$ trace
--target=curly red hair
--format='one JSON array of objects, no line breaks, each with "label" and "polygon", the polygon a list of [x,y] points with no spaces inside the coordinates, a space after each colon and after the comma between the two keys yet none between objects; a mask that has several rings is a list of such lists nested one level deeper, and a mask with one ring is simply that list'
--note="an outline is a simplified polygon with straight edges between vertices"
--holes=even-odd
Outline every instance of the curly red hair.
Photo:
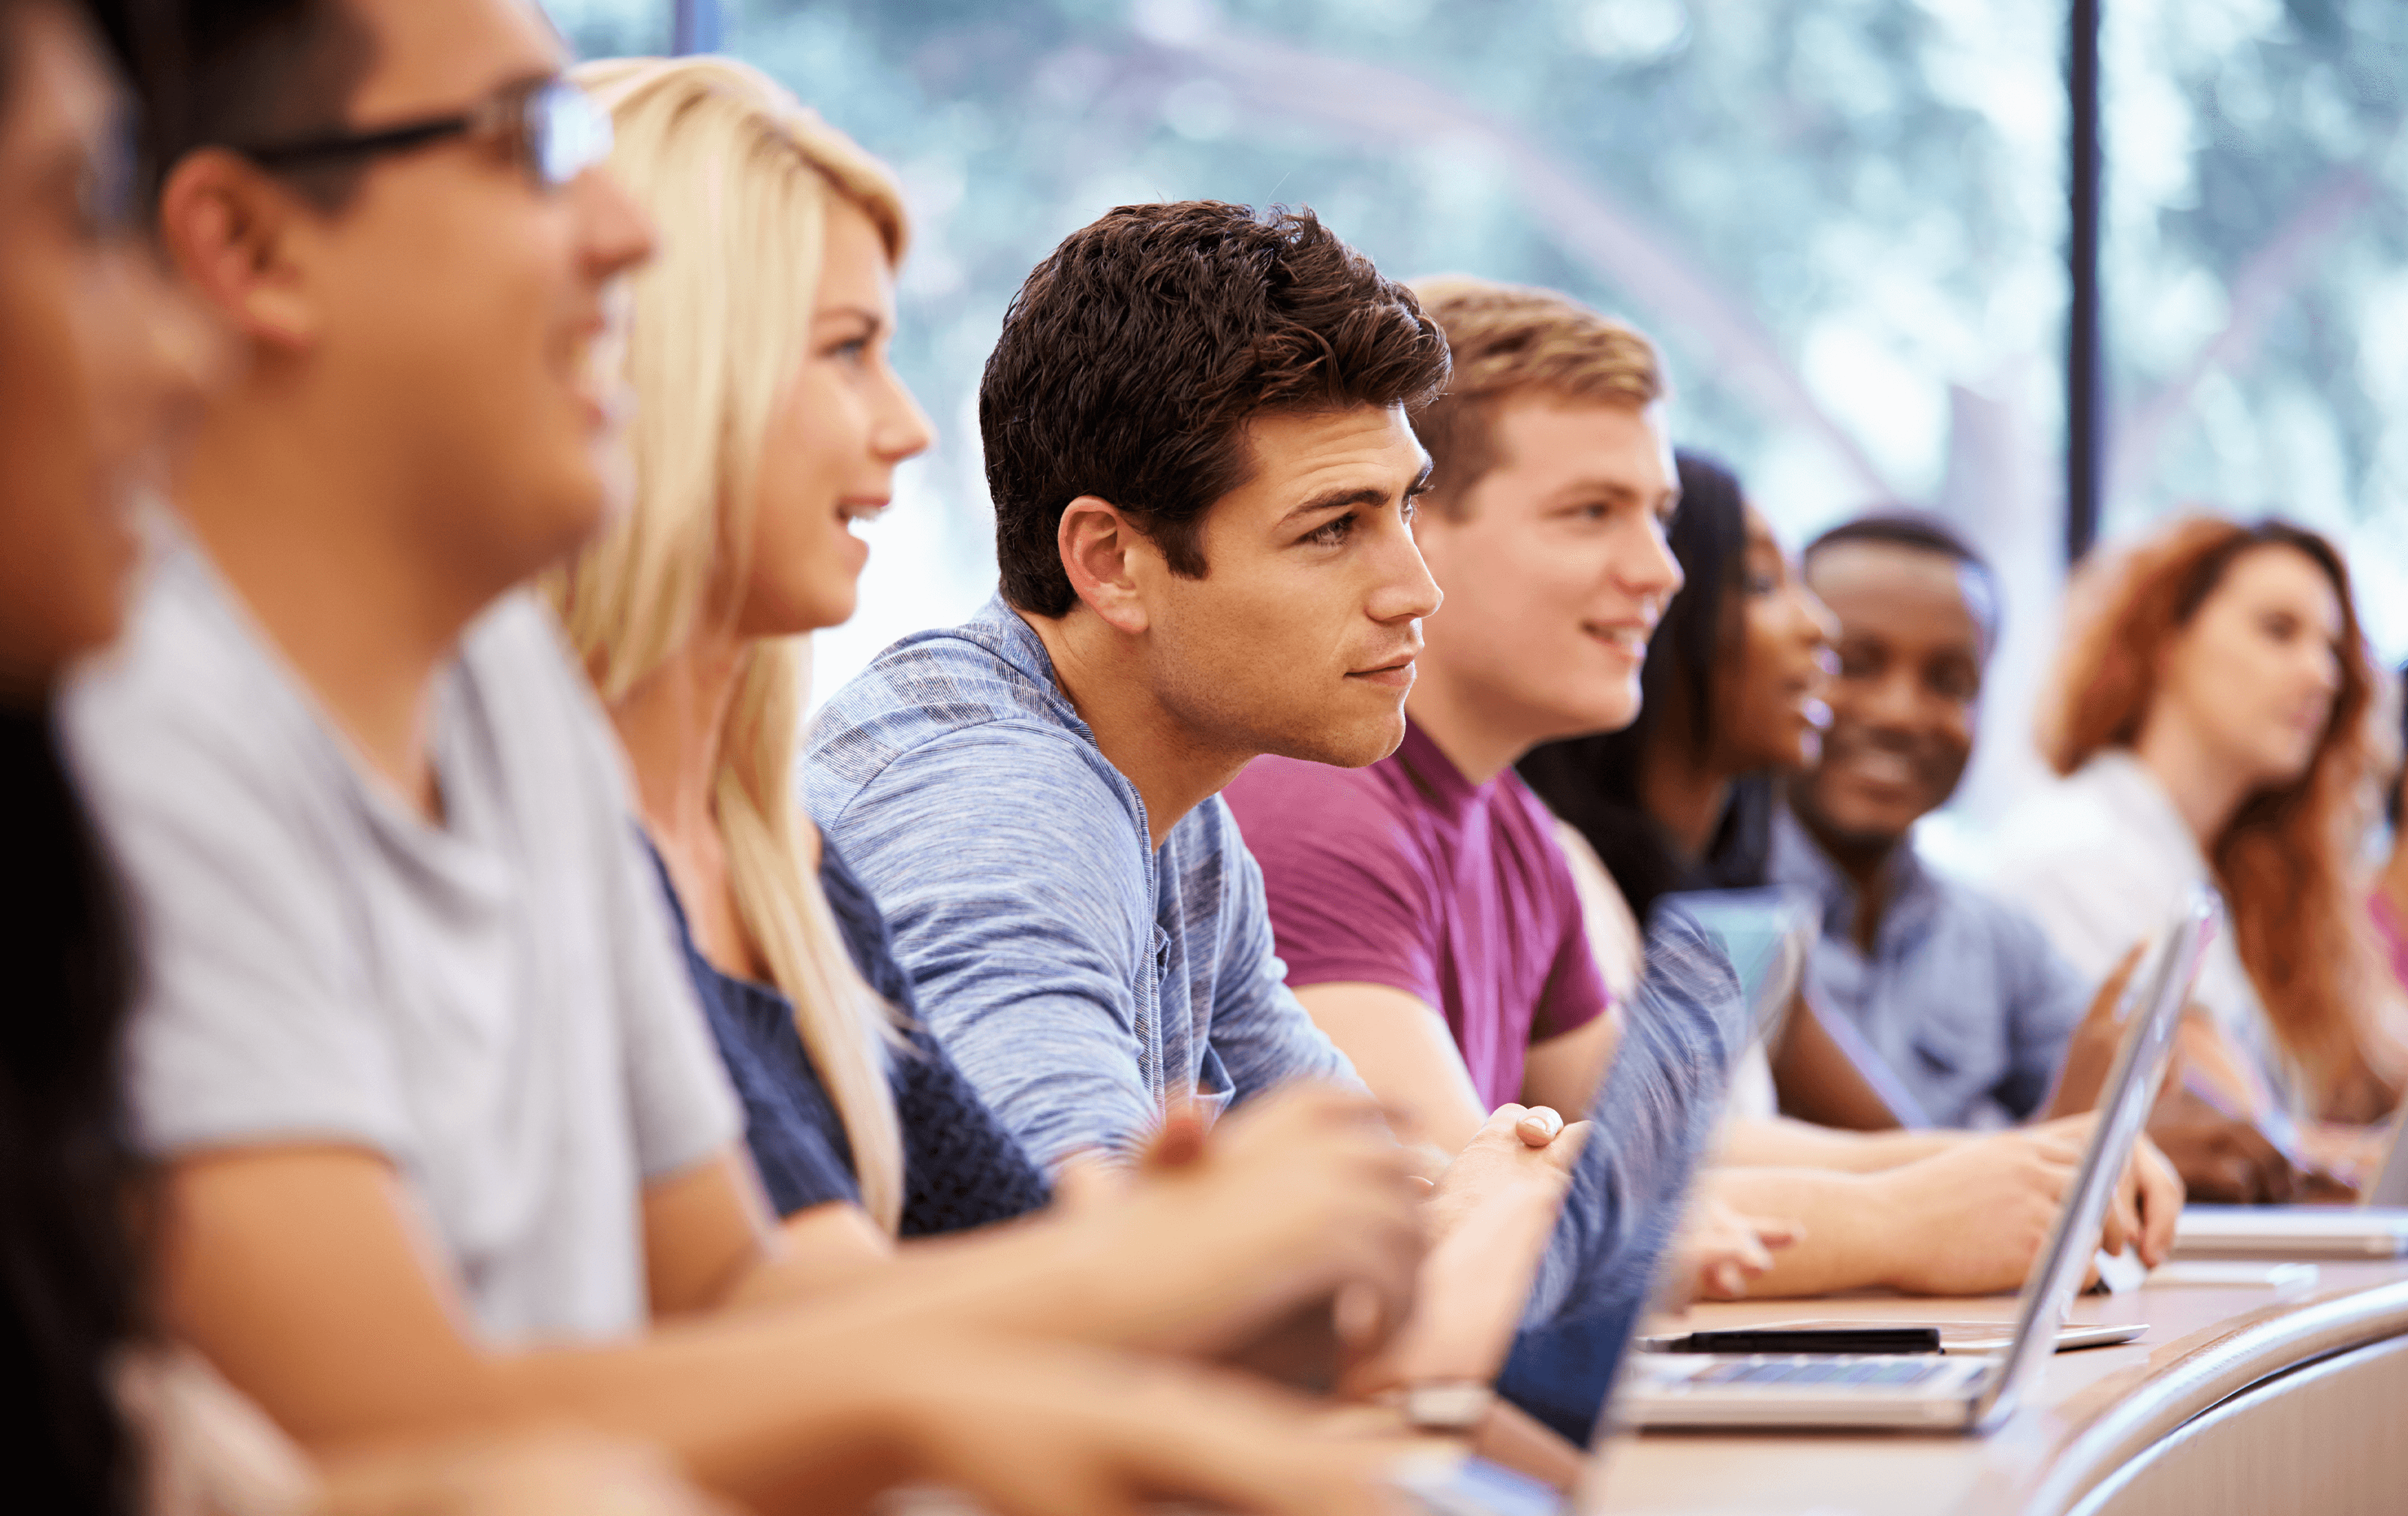
[{"label": "curly red hair", "polygon": [[2041,717],[2041,752],[2060,774],[2071,774],[2103,748],[2133,746],[2154,701],[2160,653],[2216,589],[2236,559],[2258,548],[2282,547],[2305,555],[2329,578],[2339,603],[2341,688],[2310,763],[2298,779],[2248,794],[2220,835],[2203,848],[2229,911],[2236,947],[2282,1045],[2305,1074],[2314,1106],[2327,1120],[2371,1120],[2392,1103],[2387,1058],[2373,1051],[2370,1016],[2380,980],[2366,936],[2363,907],[2352,868],[2363,789],[2376,752],[2369,721],[2376,678],[2358,623],[2345,561],[2323,536],[2277,519],[2244,524],[2203,514],[2172,520],[2114,556],[2097,560],[2077,574],[2070,594],[2070,632]]}]

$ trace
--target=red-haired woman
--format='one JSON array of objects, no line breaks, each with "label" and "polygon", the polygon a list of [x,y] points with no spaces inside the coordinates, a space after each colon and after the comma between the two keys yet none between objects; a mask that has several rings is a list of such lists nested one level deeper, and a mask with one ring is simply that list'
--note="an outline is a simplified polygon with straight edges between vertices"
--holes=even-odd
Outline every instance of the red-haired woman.
[{"label": "red-haired woman", "polygon": [[2202,970],[2196,995],[2222,1036],[2194,1037],[2186,1082],[2227,1108],[2279,1129],[2285,1115],[2329,1123],[2372,1123],[2397,1104],[2403,1069],[2390,992],[2368,941],[2360,887],[2352,867],[2371,751],[2372,677],[2342,557],[2322,536],[2277,520],[2246,525],[2204,515],[2172,521],[2077,578],[2068,640],[2042,713],[2042,751],[2062,779],[2008,818],[1999,882],[2041,917],[2060,948],[2087,974],[2103,975],[2134,941],[2159,928],[2186,887],[2204,880],[2222,892],[2231,920]]}]

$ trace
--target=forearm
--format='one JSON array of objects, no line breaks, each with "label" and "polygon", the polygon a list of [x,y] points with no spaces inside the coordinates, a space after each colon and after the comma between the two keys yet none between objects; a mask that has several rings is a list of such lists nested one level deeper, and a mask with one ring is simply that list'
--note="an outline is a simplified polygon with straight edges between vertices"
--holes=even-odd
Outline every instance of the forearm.
[{"label": "forearm", "polygon": [[1732,1167],[1801,1167],[1852,1173],[1870,1173],[1899,1166],[1950,1150],[1968,1139],[1969,1133],[1934,1129],[1860,1132],[1822,1126],[1791,1118],[1778,1117],[1763,1121],[1735,1121],[1726,1124],[1715,1162]]},{"label": "forearm", "polygon": [[1864,1175],[1804,1168],[1722,1167],[1707,1171],[1700,1190],[1746,1214],[1798,1223],[1802,1236],[1789,1247],[1772,1252],[1772,1268],[1748,1284],[1750,1297],[1804,1297],[1891,1283],[1897,1273],[1902,1243],[1879,1180]]},{"label": "forearm", "polygon": [[782,1286],[810,1280],[810,1300],[849,1313],[855,1296],[904,1295],[914,1302],[914,1319],[951,1330],[989,1332],[1181,1353],[1213,1352],[1237,1328],[1213,1314],[1164,1309],[1165,1300],[1212,1298],[1212,1262],[1227,1255],[1190,1232],[1180,1248],[1128,1225],[1118,1210],[1125,1201],[1108,1201],[1086,1214],[1046,1213],[963,1234],[910,1240],[872,1260],[851,1247],[838,1251],[789,1246],[795,1256],[775,1265]]}]

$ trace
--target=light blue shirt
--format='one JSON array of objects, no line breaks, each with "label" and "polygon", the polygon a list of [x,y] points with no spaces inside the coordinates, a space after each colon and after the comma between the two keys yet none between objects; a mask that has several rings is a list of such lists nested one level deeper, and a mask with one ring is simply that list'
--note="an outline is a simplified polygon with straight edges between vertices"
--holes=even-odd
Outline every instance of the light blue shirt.
[{"label": "light blue shirt", "polygon": [[997,598],[965,626],[913,635],[887,649],[826,705],[808,743],[803,788],[810,809],[879,901],[929,1024],[991,1107],[1040,1163],[1051,1166],[1087,1148],[1132,1149],[1154,1128],[1167,1099],[1190,1091],[1220,1106],[1298,1078],[1354,1080],[1352,1066],[1289,991],[1272,939],[1260,871],[1217,795],[1180,820],[1154,851],[1138,789],[1111,764],[1054,679],[1049,654],[1033,630]]},{"label": "light blue shirt", "polygon": [[1911,840],[1895,849],[1885,865],[1885,908],[1869,953],[1856,944],[1857,891],[1784,806],[1776,808],[1770,872],[1775,882],[1807,888],[1823,908],[1823,926],[1810,969],[1819,1003],[1845,1016],[1880,1053],[1933,1123],[1946,1127],[1998,1127],[2029,1119],[2044,1100],[2092,992],[2030,916],[1974,886],[1938,875],[1917,858]]}]

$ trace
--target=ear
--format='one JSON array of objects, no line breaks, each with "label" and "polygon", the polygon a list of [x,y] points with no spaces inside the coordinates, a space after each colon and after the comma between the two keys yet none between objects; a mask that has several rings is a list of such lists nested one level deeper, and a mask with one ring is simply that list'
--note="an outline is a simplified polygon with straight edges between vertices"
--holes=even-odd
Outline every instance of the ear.
[{"label": "ear", "polygon": [[1057,552],[1075,594],[1109,624],[1127,636],[1142,635],[1149,628],[1150,619],[1141,591],[1142,557],[1156,552],[1150,541],[1110,503],[1092,495],[1082,495],[1066,506],[1057,529]]},{"label": "ear", "polygon": [[312,222],[294,195],[257,167],[231,151],[205,148],[187,156],[172,169],[160,193],[159,236],[171,261],[207,304],[221,313],[244,337],[273,347],[302,350],[318,336],[320,319],[304,259],[296,258]]}]

